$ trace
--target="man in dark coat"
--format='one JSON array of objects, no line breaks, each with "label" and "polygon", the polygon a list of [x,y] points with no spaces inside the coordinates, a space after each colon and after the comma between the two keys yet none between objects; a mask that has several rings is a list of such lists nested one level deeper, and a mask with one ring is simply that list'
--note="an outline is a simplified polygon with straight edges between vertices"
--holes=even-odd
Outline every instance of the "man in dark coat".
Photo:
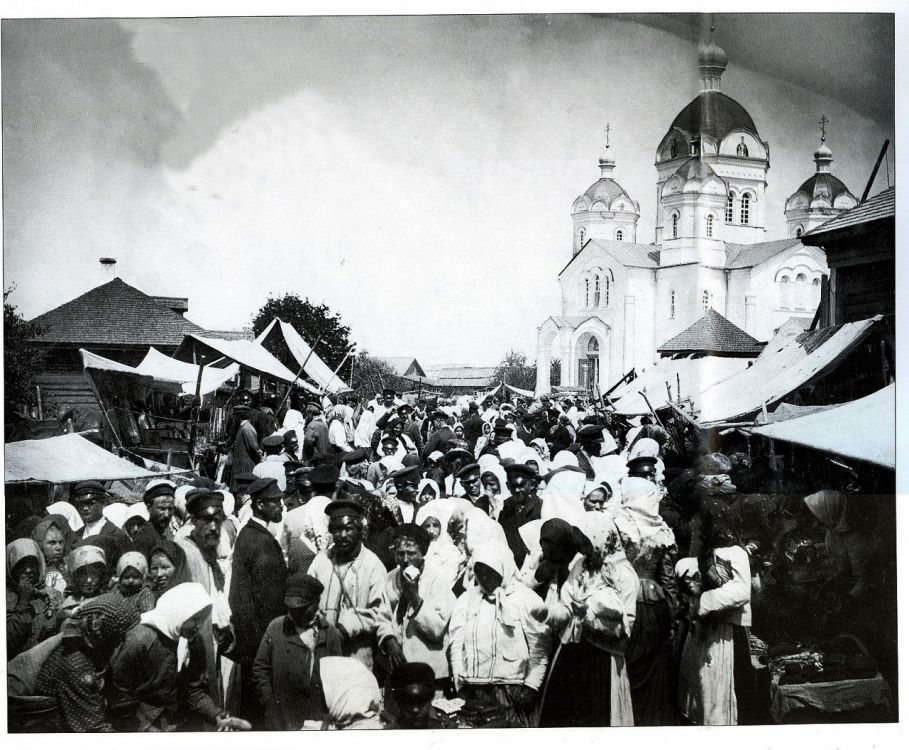
[{"label": "man in dark coat", "polygon": [[283,511],[283,494],[274,478],[260,478],[249,486],[248,492],[252,500],[252,517],[239,533],[234,547],[229,601],[235,633],[236,644],[231,656],[240,664],[241,674],[240,699],[240,715],[258,728],[263,722],[264,716],[262,708],[257,699],[253,682],[252,667],[261,640],[270,622],[285,611],[284,599],[287,568],[280,545],[268,529],[269,522],[280,522]]},{"label": "man in dark coat", "polygon": [[448,415],[441,411],[437,411],[432,414],[432,429],[427,440],[421,456],[424,462],[425,462],[430,454],[438,450],[445,452],[449,446],[456,442],[457,438],[451,426],[447,423]]},{"label": "man in dark coat", "polygon": [[[72,491],[72,497],[71,502],[79,514],[84,524],[83,528],[78,531],[76,541],[93,536],[100,536],[110,540],[110,546],[118,556],[126,552],[134,549],[133,542],[124,531],[103,516],[103,509],[107,501],[111,498],[110,494],[104,486],[98,482],[92,481],[85,481],[76,484]],[[111,568],[116,568],[116,560],[107,562]]]},{"label": "man in dark coat", "polygon": [[154,480],[146,486],[143,499],[149,514],[149,521],[138,530],[133,540],[135,548],[141,552],[150,560],[152,548],[162,540],[173,541],[173,533],[171,525],[175,510],[175,497],[176,485],[167,480]]},{"label": "man in dark coat", "polygon": [[520,570],[528,551],[518,531],[524,524],[541,518],[542,501],[536,493],[539,480],[537,473],[528,465],[514,463],[505,467],[507,485],[511,494],[500,514],[498,520],[504,531],[508,545],[512,552],[517,566]]},{"label": "man in dark coat", "polygon": [[476,402],[471,401],[468,407],[468,416],[463,420],[464,436],[472,452],[475,448],[478,438],[482,435],[483,421],[479,412],[479,407]]}]

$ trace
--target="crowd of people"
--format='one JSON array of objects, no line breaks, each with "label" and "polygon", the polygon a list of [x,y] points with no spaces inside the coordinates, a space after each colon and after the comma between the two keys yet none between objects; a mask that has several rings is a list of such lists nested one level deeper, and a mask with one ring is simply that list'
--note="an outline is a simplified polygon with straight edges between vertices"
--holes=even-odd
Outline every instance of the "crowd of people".
[{"label": "crowd of people", "polygon": [[[81,482],[39,516],[7,532],[7,646],[11,720],[24,731],[136,731],[485,726],[529,727],[736,724],[740,706],[736,686],[751,623],[754,554],[760,542],[743,536],[733,504],[735,470],[746,459],[706,450],[693,427],[678,419],[664,426],[649,418],[621,419],[602,405],[571,399],[421,401],[412,405],[389,388],[365,404],[354,396],[299,404],[272,414],[247,392],[237,392],[224,458],[212,475],[179,485],[162,478],[148,482],[141,503],[122,503],[97,481]],[[808,496],[805,508],[835,531],[844,517],[846,497],[828,489]],[[867,562],[858,545],[847,546],[844,567],[853,589],[864,587]]]}]

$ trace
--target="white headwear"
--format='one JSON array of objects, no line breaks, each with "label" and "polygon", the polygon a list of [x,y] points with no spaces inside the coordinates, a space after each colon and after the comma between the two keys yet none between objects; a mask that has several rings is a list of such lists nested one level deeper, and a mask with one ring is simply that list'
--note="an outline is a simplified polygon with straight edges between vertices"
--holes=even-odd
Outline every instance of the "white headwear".
[{"label": "white headwear", "polygon": [[147,507],[143,502],[138,502],[131,505],[127,508],[124,520],[124,524],[132,518],[137,517],[144,519],[145,521],[149,521],[150,517]]},{"label": "white headwear", "polygon": [[177,655],[177,669],[178,673],[188,663],[189,653],[189,641],[180,635],[180,630],[185,622],[212,605],[212,600],[203,586],[195,581],[177,585],[161,594],[154,609],[141,615],[141,622],[153,628],[169,639],[178,642]]},{"label": "white headwear", "polygon": [[102,515],[118,528],[122,529],[126,519],[126,515],[128,507],[125,503],[119,502],[115,502],[105,506],[102,510]]},{"label": "white headwear", "polygon": [[67,501],[58,501],[46,507],[47,514],[55,514],[62,515],[67,521],[72,531],[77,531],[83,527],[84,523],[75,507]]},{"label": "white headwear", "polygon": [[551,469],[555,469],[566,466],[573,466],[578,467],[579,465],[577,457],[574,453],[563,449],[556,454],[551,463]]},{"label": "white headwear", "polygon": [[326,656],[319,661],[319,668],[325,701],[331,721],[337,726],[342,728],[357,720],[374,718],[380,708],[382,696],[377,680],[370,670],[360,661],[352,657]]}]

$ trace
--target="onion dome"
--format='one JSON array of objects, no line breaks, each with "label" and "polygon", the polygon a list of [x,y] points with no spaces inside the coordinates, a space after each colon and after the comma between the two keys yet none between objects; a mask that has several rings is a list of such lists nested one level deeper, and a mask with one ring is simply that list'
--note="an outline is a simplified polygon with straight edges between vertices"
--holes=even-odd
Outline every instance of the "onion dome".
[{"label": "onion dome", "polygon": [[845,184],[830,172],[830,165],[833,160],[832,150],[825,144],[825,138],[822,137],[821,144],[813,155],[816,166],[816,173],[802,184],[788,199],[786,203],[786,210],[807,206],[820,208],[841,207],[850,207],[857,203],[855,196],[849,191]]},{"label": "onion dome", "polygon": [[711,34],[707,43],[702,43],[699,47],[699,67],[701,75],[702,90],[718,90],[721,75],[725,71],[728,61],[725,51],[714,42],[711,28]]},{"label": "onion dome", "polygon": [[600,178],[583,193],[575,199],[573,206],[572,213],[576,213],[589,210],[606,211],[626,211],[638,215],[638,207],[621,185],[613,179],[612,175],[615,165],[615,159],[607,141],[598,161],[601,174]]}]

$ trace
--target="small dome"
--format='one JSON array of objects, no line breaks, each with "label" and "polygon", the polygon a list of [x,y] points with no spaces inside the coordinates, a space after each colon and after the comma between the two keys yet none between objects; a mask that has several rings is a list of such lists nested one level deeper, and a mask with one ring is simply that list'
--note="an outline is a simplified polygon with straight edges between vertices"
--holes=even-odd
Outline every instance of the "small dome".
[{"label": "small dome", "polygon": [[582,200],[589,206],[599,201],[604,203],[608,207],[612,205],[615,200],[621,197],[625,198],[631,207],[631,212],[637,214],[637,210],[633,201],[626,191],[614,180],[610,178],[601,178],[591,186],[575,200],[575,203]]},{"label": "small dome", "polygon": [[818,149],[814,152],[814,157],[816,160],[821,159],[825,159],[832,160],[833,156],[832,151],[826,144],[825,142],[822,142]]},{"label": "small dome", "polygon": [[607,145],[604,149],[599,158],[599,163],[601,166],[610,165],[615,165],[615,160],[611,148]]},{"label": "small dome", "polygon": [[839,197],[844,195],[854,201],[854,197],[843,182],[830,173],[819,172],[814,175],[803,183],[787,201],[787,208],[799,194],[803,194],[807,199],[808,205],[820,205],[827,204],[831,207]]},{"label": "small dome", "polygon": [[712,36],[706,45],[702,43],[699,47],[699,66],[703,68],[705,67],[726,69],[728,59],[725,51],[714,42]]}]

